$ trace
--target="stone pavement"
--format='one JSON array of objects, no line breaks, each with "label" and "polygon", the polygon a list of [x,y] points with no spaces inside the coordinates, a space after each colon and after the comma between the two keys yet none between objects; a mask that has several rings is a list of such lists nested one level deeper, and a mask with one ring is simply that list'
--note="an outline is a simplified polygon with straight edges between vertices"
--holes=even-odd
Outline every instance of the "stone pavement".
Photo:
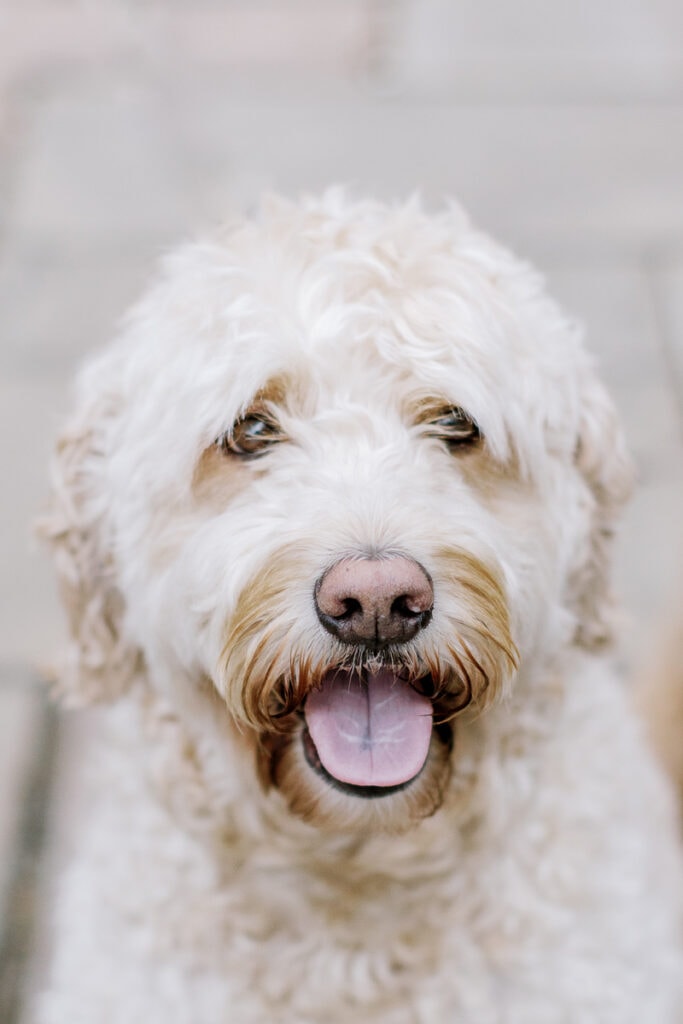
[{"label": "stone pavement", "polygon": [[185,0],[141,4],[128,0],[0,0],[0,450],[4,483],[0,523],[0,933],[0,1020],[20,1020],[22,990],[34,986],[25,955],[42,940],[51,873],[39,865],[55,863],[60,824],[72,811],[76,786],[62,784],[80,741],[48,712],[37,682],[63,631],[47,559],[31,550],[28,523],[44,501],[50,447],[68,400],[68,382],[80,357],[108,336],[159,256],[174,240],[248,206],[266,186],[294,192],[346,181],[355,191],[389,197],[420,189],[430,205],[456,194],[483,226],[544,268],[554,292],[585,324],[622,412],[641,480],[620,537],[616,579],[635,626],[624,649],[628,662],[643,658],[655,623],[669,612],[683,564],[683,9],[679,0],[595,0],[589,5],[540,5],[534,0]]}]

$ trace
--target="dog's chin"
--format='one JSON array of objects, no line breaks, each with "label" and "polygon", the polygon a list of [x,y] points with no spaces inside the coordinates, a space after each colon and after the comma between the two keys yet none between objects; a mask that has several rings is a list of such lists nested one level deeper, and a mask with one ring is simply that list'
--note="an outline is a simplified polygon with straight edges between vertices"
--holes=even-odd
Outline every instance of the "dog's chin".
[{"label": "dog's chin", "polygon": [[293,718],[293,727],[285,734],[262,734],[259,749],[261,773],[265,781],[279,790],[294,815],[327,832],[351,833],[388,832],[396,833],[406,831],[437,811],[443,802],[451,772],[451,752],[453,744],[453,728],[450,723],[433,725],[425,761],[412,777],[391,785],[370,785],[349,783],[331,773],[323,764],[303,714],[298,712]]}]

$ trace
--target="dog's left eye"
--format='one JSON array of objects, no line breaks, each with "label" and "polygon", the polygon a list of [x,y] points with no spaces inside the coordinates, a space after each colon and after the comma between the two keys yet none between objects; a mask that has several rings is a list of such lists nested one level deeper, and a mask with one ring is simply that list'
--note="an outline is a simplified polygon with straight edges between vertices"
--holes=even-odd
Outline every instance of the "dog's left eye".
[{"label": "dog's left eye", "polygon": [[245,416],[236,422],[233,427],[219,438],[217,443],[225,453],[236,455],[243,458],[254,458],[265,453],[267,449],[275,443],[282,441],[284,437],[278,424],[272,417],[263,413],[253,413]]},{"label": "dog's left eye", "polygon": [[475,421],[460,407],[451,407],[429,421],[427,431],[429,435],[441,439],[451,448],[467,447],[476,443],[482,437],[479,428]]}]

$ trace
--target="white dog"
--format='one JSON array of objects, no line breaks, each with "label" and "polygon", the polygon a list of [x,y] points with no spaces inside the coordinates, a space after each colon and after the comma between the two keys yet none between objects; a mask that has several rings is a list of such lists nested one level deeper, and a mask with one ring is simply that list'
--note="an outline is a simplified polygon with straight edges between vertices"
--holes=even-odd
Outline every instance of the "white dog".
[{"label": "white dog", "polygon": [[40,1024],[668,1024],[683,1020],[681,858],[672,795],[655,766],[604,650],[609,641],[608,546],[631,476],[614,412],[576,329],[546,296],[537,275],[475,229],[458,209],[427,217],[416,203],[390,208],[329,193],[319,200],[265,203],[257,219],[175,253],[116,341],[81,375],[77,410],[61,442],[49,534],[55,547],[75,643],[62,690],[73,702],[108,701],[108,740],[99,763],[83,766],[96,784],[94,807],[61,898],[52,978],[40,1008]]}]

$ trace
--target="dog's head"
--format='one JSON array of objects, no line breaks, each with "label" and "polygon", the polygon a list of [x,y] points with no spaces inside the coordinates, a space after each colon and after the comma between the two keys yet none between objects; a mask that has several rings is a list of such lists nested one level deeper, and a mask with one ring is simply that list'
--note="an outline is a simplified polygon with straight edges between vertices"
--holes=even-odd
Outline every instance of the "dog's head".
[{"label": "dog's head", "polygon": [[188,246],[167,261],[161,279],[131,315],[120,338],[83,371],[77,411],[60,444],[50,535],[55,545],[75,642],[64,689],[80,700],[122,695],[136,675],[173,695],[211,690],[223,699],[264,787],[277,787],[295,812],[322,826],[353,828],[375,823],[398,828],[437,809],[449,780],[456,716],[482,712],[511,685],[516,671],[551,659],[554,650],[571,643],[592,646],[606,639],[606,547],[615,514],[627,490],[628,467],[613,412],[574,327],[547,298],[537,275],[474,229],[457,209],[426,217],[414,203],[392,209],[330,193],[318,201],[265,203],[259,217],[209,242]]}]

